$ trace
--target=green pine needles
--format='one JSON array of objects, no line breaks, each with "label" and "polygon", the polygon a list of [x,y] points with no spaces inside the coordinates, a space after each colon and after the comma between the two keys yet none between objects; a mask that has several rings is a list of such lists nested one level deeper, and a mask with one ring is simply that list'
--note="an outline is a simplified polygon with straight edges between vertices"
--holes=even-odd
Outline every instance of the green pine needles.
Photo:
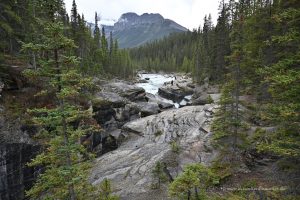
[{"label": "green pine needles", "polygon": [[34,48],[47,54],[48,56],[39,60],[39,67],[36,69],[28,70],[24,73],[30,78],[43,77],[43,90],[38,95],[52,95],[53,101],[51,106],[29,110],[29,112],[33,117],[33,121],[40,127],[40,131],[37,136],[45,142],[43,152],[30,162],[29,166],[36,166],[42,168],[41,172],[36,183],[26,194],[33,199],[68,199],[72,200],[79,199],[96,199],[96,190],[88,181],[88,176],[91,165],[92,154],[88,153],[80,142],[80,138],[85,135],[93,131],[97,128],[84,122],[92,118],[92,111],[78,104],[79,99],[86,95],[88,90],[91,86],[91,79],[81,76],[77,71],[78,58],[69,53],[75,46],[73,41],[64,36],[64,27],[62,23],[54,21],[45,25],[45,33],[42,44],[24,44],[22,49],[27,50]]},{"label": "green pine needles", "polygon": [[169,186],[169,196],[172,197],[176,197],[180,199],[188,199],[186,200],[195,199],[206,199],[206,189],[211,186],[219,183],[219,180],[210,169],[201,164],[190,164],[185,167],[183,173],[178,176]]}]

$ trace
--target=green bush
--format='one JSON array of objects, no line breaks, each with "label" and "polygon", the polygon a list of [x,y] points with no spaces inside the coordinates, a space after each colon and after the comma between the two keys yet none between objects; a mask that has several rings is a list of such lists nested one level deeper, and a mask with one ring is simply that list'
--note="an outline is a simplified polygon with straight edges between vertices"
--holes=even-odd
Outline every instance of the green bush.
[{"label": "green bush", "polygon": [[175,154],[179,154],[180,150],[180,146],[178,145],[176,141],[172,141],[170,145],[171,145],[171,148],[172,152],[177,153]]}]

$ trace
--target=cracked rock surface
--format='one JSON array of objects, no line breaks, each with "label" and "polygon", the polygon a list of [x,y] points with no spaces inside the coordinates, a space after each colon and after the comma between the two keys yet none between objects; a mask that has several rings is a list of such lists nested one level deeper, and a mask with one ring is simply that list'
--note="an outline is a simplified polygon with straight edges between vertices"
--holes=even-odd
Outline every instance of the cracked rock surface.
[{"label": "cracked rock surface", "polygon": [[[208,104],[203,106],[189,106],[178,109],[171,109],[158,114],[139,119],[126,123],[123,127],[122,132],[129,134],[127,140],[117,149],[101,156],[95,163],[90,180],[94,184],[98,184],[105,178],[111,179],[115,194],[120,195],[121,199],[131,200],[138,199],[167,199],[167,193],[151,189],[151,185],[155,181],[151,173],[157,161],[164,162],[170,175],[174,178],[180,173],[186,164],[200,162],[203,164],[208,165],[218,153],[210,145],[211,135],[209,126],[212,120],[212,116],[216,108],[216,104]],[[176,142],[179,148],[179,153],[172,152],[171,143]]]}]

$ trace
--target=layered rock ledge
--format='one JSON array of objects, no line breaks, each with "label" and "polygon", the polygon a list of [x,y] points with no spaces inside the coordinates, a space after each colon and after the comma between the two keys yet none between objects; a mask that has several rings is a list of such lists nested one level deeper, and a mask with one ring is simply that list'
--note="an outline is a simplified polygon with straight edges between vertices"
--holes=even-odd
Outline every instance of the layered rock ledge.
[{"label": "layered rock ledge", "polygon": [[[212,120],[212,116],[217,106],[214,104],[208,104],[204,106],[189,106],[177,109],[168,110],[161,113],[132,121],[125,124],[121,131],[128,134],[128,138],[119,148],[104,155],[97,159],[94,166],[90,180],[94,184],[98,184],[105,178],[110,179],[114,187],[114,191],[121,196],[121,199],[166,199],[168,194],[155,192],[150,188],[153,183],[152,171],[157,161],[165,163],[166,169],[173,178],[182,170],[185,164],[190,163],[201,163],[208,165],[215,157],[218,153],[210,146],[211,134],[209,126]],[[179,146],[179,152],[175,153],[171,146],[174,142]]]}]

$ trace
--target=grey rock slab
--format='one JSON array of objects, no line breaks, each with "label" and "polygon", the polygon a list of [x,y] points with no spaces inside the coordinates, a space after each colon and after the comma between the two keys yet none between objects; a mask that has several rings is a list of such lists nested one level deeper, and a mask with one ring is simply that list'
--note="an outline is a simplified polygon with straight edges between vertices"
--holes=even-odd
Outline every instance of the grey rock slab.
[{"label": "grey rock slab", "polygon": [[148,101],[148,102],[152,103],[151,102],[157,103],[160,109],[164,110],[167,109],[174,108],[174,105],[172,101],[171,100],[167,100],[159,96],[154,95],[150,93],[146,93],[146,97]]},{"label": "grey rock slab", "polygon": [[[179,173],[187,163],[193,163],[200,162],[208,166],[217,153],[210,144],[211,138],[210,128],[207,122],[206,110],[213,110],[214,104],[203,106],[189,106],[177,109],[168,110],[157,114],[142,118],[126,123],[123,127],[123,131],[128,134],[127,140],[121,144],[119,148],[104,155],[97,159],[92,170],[90,180],[94,184],[99,184],[105,178],[111,179],[115,194],[121,195],[121,199],[140,199],[137,197],[152,193],[151,185],[154,181],[152,175],[152,171],[157,161],[166,163],[168,171],[174,177]],[[170,144],[175,141],[180,149],[179,154],[173,153]],[[166,193],[153,194],[153,198],[158,199],[167,199]]]},{"label": "grey rock slab", "polygon": [[122,97],[118,94],[113,92],[100,92],[95,95],[95,98],[103,101],[107,101],[109,103],[115,108],[117,108],[125,106],[126,102],[126,99]]},{"label": "grey rock slab", "polygon": [[144,89],[140,87],[138,87],[132,84],[125,82],[111,82],[113,83],[109,83],[102,86],[102,89],[105,91],[114,92],[118,94],[122,97],[124,97],[131,101],[141,100],[144,99],[146,94]]},{"label": "grey rock slab", "polygon": [[159,105],[157,103],[151,102],[138,102],[137,104],[141,111],[141,117],[143,117],[159,113],[160,111]]}]

